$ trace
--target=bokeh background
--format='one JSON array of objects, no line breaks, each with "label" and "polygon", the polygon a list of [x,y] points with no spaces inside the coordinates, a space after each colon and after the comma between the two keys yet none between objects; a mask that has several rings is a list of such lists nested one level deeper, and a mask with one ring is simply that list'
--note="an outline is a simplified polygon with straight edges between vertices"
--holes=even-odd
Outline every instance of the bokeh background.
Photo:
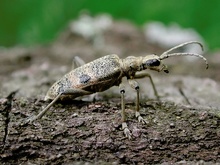
[{"label": "bokeh background", "polygon": [[118,1],[106,0],[41,0],[15,0],[11,1],[5,0],[0,0],[0,46],[11,47],[15,45],[20,45],[31,46],[41,44],[46,44],[51,42],[57,37],[59,33],[65,29],[70,21],[79,17],[80,13],[85,11],[94,16],[103,13],[108,13],[116,20],[126,19],[141,27],[146,23],[150,21],[159,21],[167,25],[172,23],[176,23],[184,28],[194,28],[202,37],[210,50],[214,51],[220,47],[219,37],[220,25],[220,1],[216,0],[207,1],[205,0],[185,0],[181,1],[171,0],[122,0]]}]

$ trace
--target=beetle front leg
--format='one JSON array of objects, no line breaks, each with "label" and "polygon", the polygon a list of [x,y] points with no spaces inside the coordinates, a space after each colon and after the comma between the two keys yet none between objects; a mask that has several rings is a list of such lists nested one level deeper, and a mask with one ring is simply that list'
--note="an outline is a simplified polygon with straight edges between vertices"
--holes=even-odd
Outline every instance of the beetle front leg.
[{"label": "beetle front leg", "polygon": [[130,140],[131,138],[131,134],[130,130],[129,130],[126,122],[125,109],[125,100],[124,98],[125,88],[124,84],[121,83],[119,86],[120,91],[121,95],[121,109],[122,123],[122,128],[124,131],[125,136],[129,138]]},{"label": "beetle front leg", "polygon": [[141,122],[145,124],[147,123],[140,114],[140,104],[139,106],[140,102],[140,97],[139,90],[139,86],[138,82],[132,79],[129,79],[128,81],[131,87],[136,90],[137,94],[136,99],[136,104],[135,115],[139,122]]},{"label": "beetle front leg", "polygon": [[158,100],[159,100],[159,96],[156,88],[152,78],[151,75],[145,72],[138,72],[140,73],[136,73],[134,78],[137,79],[148,77],[150,80],[154,93]]}]

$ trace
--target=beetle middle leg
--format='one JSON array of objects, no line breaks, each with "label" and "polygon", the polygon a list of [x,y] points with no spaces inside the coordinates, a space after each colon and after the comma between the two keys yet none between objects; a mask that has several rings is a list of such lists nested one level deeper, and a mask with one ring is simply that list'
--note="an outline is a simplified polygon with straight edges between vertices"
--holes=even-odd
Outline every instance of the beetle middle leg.
[{"label": "beetle middle leg", "polygon": [[72,70],[85,64],[84,60],[77,56],[74,56],[74,58],[72,64]]},{"label": "beetle middle leg", "polygon": [[140,105],[140,100],[139,95],[140,97],[139,90],[139,86],[138,82],[133,79],[129,79],[128,81],[130,86],[134,89],[135,89],[137,94],[136,99],[136,104],[135,115],[139,122],[141,122],[145,124],[146,124],[146,122],[140,114],[140,107],[139,103]]}]

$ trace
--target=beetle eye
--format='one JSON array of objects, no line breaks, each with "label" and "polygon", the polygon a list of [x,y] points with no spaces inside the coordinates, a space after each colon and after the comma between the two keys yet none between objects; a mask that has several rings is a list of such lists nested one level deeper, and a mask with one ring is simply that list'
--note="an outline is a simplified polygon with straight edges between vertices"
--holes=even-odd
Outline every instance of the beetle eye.
[{"label": "beetle eye", "polygon": [[159,66],[160,65],[160,61],[156,59],[153,59],[146,61],[146,65],[149,66]]}]

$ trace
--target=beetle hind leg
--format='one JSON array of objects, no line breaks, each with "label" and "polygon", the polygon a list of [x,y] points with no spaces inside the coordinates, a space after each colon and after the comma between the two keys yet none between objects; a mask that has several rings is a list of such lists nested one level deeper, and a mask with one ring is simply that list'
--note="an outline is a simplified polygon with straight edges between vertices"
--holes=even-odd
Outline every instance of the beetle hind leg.
[{"label": "beetle hind leg", "polygon": [[54,100],[49,104],[48,104],[46,108],[45,108],[39,113],[37,114],[39,115],[35,115],[30,117],[24,121],[25,122],[20,125],[25,125],[29,123],[34,123],[32,122],[38,119],[42,118],[43,115],[48,111],[51,106],[55,104],[55,102],[59,99],[62,94],[61,92],[60,94],[58,94]]},{"label": "beetle hind leg", "polygon": [[34,121],[43,117],[49,109],[50,107],[54,105],[57,100],[60,99],[61,95],[71,95],[75,97],[77,97],[81,95],[88,95],[92,93],[92,92],[87,91],[80,89],[75,89],[69,88],[67,89],[63,92],[58,94],[53,100],[51,103],[46,106],[46,108],[45,108],[41,111],[39,111],[41,112],[37,114],[39,115],[33,116],[31,117],[24,121],[26,122],[22,123],[22,125],[29,124],[27,123],[32,123]]}]

